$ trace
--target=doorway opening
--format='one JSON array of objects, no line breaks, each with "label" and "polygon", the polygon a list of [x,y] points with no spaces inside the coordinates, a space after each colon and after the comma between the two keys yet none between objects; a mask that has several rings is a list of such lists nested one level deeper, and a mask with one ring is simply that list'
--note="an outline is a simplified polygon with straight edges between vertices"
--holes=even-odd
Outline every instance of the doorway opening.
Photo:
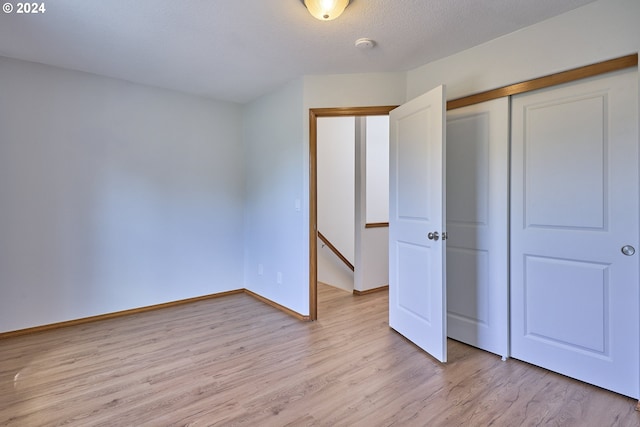
[{"label": "doorway opening", "polygon": [[318,139],[318,118],[323,117],[350,117],[379,116],[388,115],[388,113],[397,106],[380,106],[374,107],[332,108],[318,108],[309,110],[309,127],[310,131],[309,140],[309,249],[309,310],[310,320],[317,320],[318,315],[317,306],[318,262],[318,183],[318,153],[317,149]]}]

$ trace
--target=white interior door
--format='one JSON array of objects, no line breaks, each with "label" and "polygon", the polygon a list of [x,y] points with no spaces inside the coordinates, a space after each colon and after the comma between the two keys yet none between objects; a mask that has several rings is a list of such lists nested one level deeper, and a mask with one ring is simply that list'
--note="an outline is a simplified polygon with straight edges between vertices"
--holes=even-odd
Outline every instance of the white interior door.
[{"label": "white interior door", "polygon": [[508,187],[509,99],[505,97],[453,110],[447,112],[446,178],[447,222],[446,228],[449,236],[446,247],[447,265],[447,328],[449,337],[504,357],[508,356]]},{"label": "white interior door", "polygon": [[445,169],[444,165],[445,119],[445,87],[440,86],[390,112],[389,251],[389,321],[391,327],[442,362],[446,362],[446,319],[445,242],[442,238],[445,221]]},{"label": "white interior door", "polygon": [[512,115],[511,303],[511,356],[634,398],[639,398],[639,255],[630,248],[639,249],[638,100],[638,73],[634,70],[619,72],[514,97]]}]

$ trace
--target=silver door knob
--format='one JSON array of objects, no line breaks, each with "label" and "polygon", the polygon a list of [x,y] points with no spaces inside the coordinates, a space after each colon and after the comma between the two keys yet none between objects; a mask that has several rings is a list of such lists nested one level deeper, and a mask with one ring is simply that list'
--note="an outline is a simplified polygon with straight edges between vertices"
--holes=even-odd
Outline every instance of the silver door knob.
[{"label": "silver door knob", "polygon": [[621,248],[622,253],[627,256],[631,256],[635,254],[635,249],[633,246],[629,245],[626,245]]},{"label": "silver door knob", "polygon": [[439,236],[440,237],[438,232],[429,232],[427,237],[428,237],[429,240],[435,240],[435,241],[439,240]]}]

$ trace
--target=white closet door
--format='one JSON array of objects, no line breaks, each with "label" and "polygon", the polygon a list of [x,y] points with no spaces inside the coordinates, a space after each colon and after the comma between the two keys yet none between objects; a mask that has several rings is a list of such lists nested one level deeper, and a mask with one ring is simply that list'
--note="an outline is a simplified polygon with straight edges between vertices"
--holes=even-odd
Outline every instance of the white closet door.
[{"label": "white closet door", "polygon": [[635,69],[619,72],[514,97],[512,101],[511,314],[511,356],[634,398],[639,398],[639,255],[630,248],[639,249],[638,98],[638,75]]},{"label": "white closet door", "polygon": [[447,115],[447,195],[447,287],[448,337],[503,356],[508,357],[508,202],[509,100],[507,97],[449,111]]}]

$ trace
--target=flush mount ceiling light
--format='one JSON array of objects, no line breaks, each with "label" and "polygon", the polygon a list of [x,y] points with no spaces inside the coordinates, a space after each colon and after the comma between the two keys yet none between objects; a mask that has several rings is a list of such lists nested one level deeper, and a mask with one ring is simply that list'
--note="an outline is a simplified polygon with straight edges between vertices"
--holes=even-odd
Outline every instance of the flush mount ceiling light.
[{"label": "flush mount ceiling light", "polygon": [[319,20],[326,21],[333,20],[340,16],[351,0],[302,0],[304,4],[312,16]]}]

